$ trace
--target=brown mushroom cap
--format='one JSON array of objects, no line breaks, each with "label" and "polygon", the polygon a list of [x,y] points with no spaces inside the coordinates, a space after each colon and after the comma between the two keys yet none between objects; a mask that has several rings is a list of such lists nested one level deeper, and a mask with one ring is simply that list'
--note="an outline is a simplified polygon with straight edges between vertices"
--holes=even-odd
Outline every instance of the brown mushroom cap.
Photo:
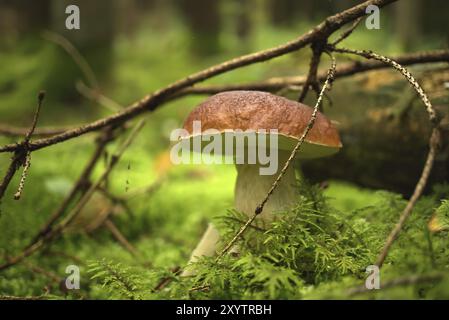
[{"label": "brown mushroom cap", "polygon": [[[301,103],[268,93],[257,91],[228,91],[211,96],[191,112],[184,123],[184,129],[190,134],[182,139],[193,139],[193,121],[201,121],[201,130],[215,129],[222,133],[233,132],[237,129],[259,132],[262,128],[268,131],[272,129],[278,129],[278,149],[291,151],[302,135],[311,117],[313,109]],[[337,152],[342,146],[337,129],[322,113],[318,112],[316,120],[305,140],[298,155],[299,158],[309,158],[325,156]]]}]

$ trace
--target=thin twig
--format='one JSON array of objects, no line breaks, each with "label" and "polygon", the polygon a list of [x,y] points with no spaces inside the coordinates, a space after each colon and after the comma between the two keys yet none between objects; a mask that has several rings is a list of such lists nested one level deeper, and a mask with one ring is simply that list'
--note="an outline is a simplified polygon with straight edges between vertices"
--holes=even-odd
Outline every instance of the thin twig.
[{"label": "thin twig", "polygon": [[210,285],[206,284],[204,285],[203,285],[195,287],[189,289],[189,292],[202,291],[208,291],[210,289]]},{"label": "thin twig", "polygon": [[[123,123],[145,112],[153,111],[181,90],[213,77],[238,68],[265,61],[296,51],[312,43],[317,40],[322,40],[329,36],[344,25],[364,15],[367,6],[374,5],[382,7],[398,0],[370,0],[335,15],[329,17],[313,29],[300,37],[296,39],[279,46],[265,50],[235,58],[204,70],[177,81],[147,96],[121,111],[115,114],[52,137],[37,140],[30,144],[30,150],[32,151],[47,147],[100,129],[106,126]],[[16,143],[0,147],[0,152],[13,152],[19,147]]]},{"label": "thin twig", "polygon": [[20,162],[19,159],[21,156],[16,153],[15,153],[12,158],[10,164],[7,169],[5,175],[2,180],[0,184],[0,200],[4,196],[5,192],[15,173],[20,166]]},{"label": "thin twig", "polygon": [[7,259],[8,261],[0,265],[0,270],[3,270],[16,264],[37,251],[48,242],[60,236],[63,232],[78,215],[90,199],[99,186],[101,185],[111,172],[125,151],[130,145],[145,123],[142,119],[134,128],[128,137],[112,156],[108,164],[100,178],[93,184],[90,187],[76,205],[64,219],[56,226],[30,246],[25,249],[17,256]]},{"label": "thin twig", "polygon": [[[39,127],[41,128],[36,128],[33,134],[34,137],[46,137],[63,133],[64,132],[73,129],[73,127]],[[29,128],[19,127],[13,126],[6,124],[0,124],[0,134],[5,136],[9,136],[13,137],[18,136],[24,136],[28,132]]]},{"label": "thin twig", "polygon": [[42,33],[42,37],[60,46],[69,54],[80,69],[91,87],[98,89],[99,87],[99,83],[92,69],[87,61],[81,54],[73,44],[61,35],[51,31],[45,31]]},{"label": "thin twig", "polygon": [[339,37],[330,45],[335,46],[350,36],[360,23],[362,21],[363,17],[359,17],[358,19],[353,22],[352,26],[339,35]]},{"label": "thin twig", "polygon": [[38,104],[33,120],[31,127],[25,136],[23,143],[25,149],[24,151],[25,155],[25,159],[23,165],[23,169],[21,177],[17,191],[14,195],[14,200],[20,200],[24,187],[28,171],[31,165],[31,153],[29,150],[29,143],[32,136],[34,132],[39,118],[40,112],[45,95],[45,91],[41,91],[38,95]]},{"label": "thin twig", "polygon": [[441,133],[438,127],[438,118],[435,110],[423,89],[409,71],[404,67],[395,61],[389,58],[370,51],[363,51],[344,48],[336,48],[330,45],[329,49],[335,52],[344,53],[348,53],[358,55],[368,59],[374,59],[389,65],[401,73],[415,90],[424,104],[433,128],[429,141],[429,150],[426,161],[424,165],[423,170],[412,195],[400,216],[399,220],[387,238],[386,242],[377,259],[376,264],[377,266],[382,267],[391,247],[397,238],[403,227],[406,221],[411,214],[414,207],[417,201],[422,194],[434,163],[435,157],[441,143]]},{"label": "thin twig", "polygon": [[104,222],[105,227],[109,230],[117,241],[129,252],[134,256],[138,256],[138,252],[136,249],[126,238],[120,231],[116,225],[109,219],[111,218],[107,218]]},{"label": "thin twig", "polygon": [[0,300],[27,300],[25,301],[32,300],[43,300],[48,298],[44,295],[36,296],[18,296],[4,295],[0,295]]},{"label": "thin twig", "polygon": [[96,102],[111,111],[115,112],[123,108],[118,103],[100,93],[100,86],[93,70],[88,62],[72,43],[67,39],[61,35],[50,31],[44,31],[42,35],[44,38],[57,44],[63,48],[78,66],[89,84],[89,87],[85,85],[82,81],[78,81],[75,86],[78,92],[87,98]]},{"label": "thin twig", "polygon": [[[225,218],[229,220],[231,220],[237,222],[241,224],[244,224],[248,221],[241,220],[235,217],[229,216]],[[260,232],[265,232],[268,230],[261,227],[254,225],[249,225],[248,227]]]},{"label": "thin twig", "polygon": [[401,73],[411,85],[418,94],[421,99],[426,107],[426,110],[429,116],[431,123],[435,125],[438,120],[437,117],[436,112],[427,96],[419,84],[409,71],[397,62],[389,58],[370,51],[360,50],[356,50],[344,48],[337,48],[331,46],[330,49],[335,52],[344,53],[348,53],[358,55],[363,57],[367,59],[374,59],[380,61],[389,65]]},{"label": "thin twig", "polygon": [[94,151],[90,160],[86,164],[84,169],[70,191],[64,199],[59,207],[53,212],[48,220],[40,230],[37,235],[33,238],[31,242],[27,247],[33,246],[39,239],[41,237],[50,231],[55,222],[61,217],[75,198],[84,188],[85,191],[88,184],[89,178],[95,167],[98,161],[100,160],[103,153],[106,148],[107,144],[113,140],[113,130],[115,129],[110,127],[105,129],[97,140],[97,145]]},{"label": "thin twig", "polygon": [[29,143],[30,139],[34,132],[38,121],[42,105],[42,103],[45,97],[45,91],[41,91],[38,95],[38,103],[37,107],[33,120],[32,125],[29,130],[25,136],[24,142],[25,144]]},{"label": "thin twig", "polygon": [[[167,286],[171,281],[174,278],[170,277],[165,277],[154,287],[153,292],[156,292],[161,290]],[[173,274],[174,276],[179,274],[181,272],[181,268],[178,266],[170,270]]]},{"label": "thin twig", "polygon": [[383,248],[377,259],[376,264],[377,266],[382,267],[390,249],[394,242],[396,240],[406,221],[410,215],[417,201],[421,195],[427,183],[428,178],[432,169],[437,151],[441,142],[441,133],[438,128],[434,128],[429,143],[430,147],[424,167],[421,175],[418,182],[415,187],[414,191],[405,208],[401,214],[398,222],[393,229],[389,235]]},{"label": "thin twig", "polygon": [[307,95],[310,86],[317,92],[318,96],[321,89],[320,89],[317,78],[318,68],[323,50],[323,42],[318,42],[320,43],[315,43],[311,45],[312,52],[312,56],[309,67],[309,72],[300,95],[298,99],[299,102],[303,102]]},{"label": "thin twig", "polygon": [[63,279],[63,278],[56,274],[50,271],[44,269],[29,262],[25,261],[24,264],[27,268],[28,268],[34,273],[38,273],[43,275],[48,278],[52,281],[56,283],[60,283]]},{"label": "thin twig", "polygon": [[31,151],[29,147],[31,137],[33,134],[36,127],[42,105],[43,100],[45,96],[45,92],[41,91],[38,95],[38,102],[36,110],[34,115],[32,124],[26,133],[23,141],[18,144],[18,147],[15,151],[5,175],[0,184],[0,200],[4,195],[7,188],[17,170],[22,166],[24,167],[19,184],[18,189],[14,196],[16,200],[20,199],[23,189],[28,170],[31,164]]},{"label": "thin twig", "polygon": [[111,98],[107,97],[99,92],[98,89],[94,89],[90,88],[83,83],[85,82],[79,81],[76,84],[76,88],[78,92],[88,99],[93,101],[104,107],[110,111],[115,112],[116,112],[121,109],[123,109],[123,106],[122,106],[113,100]]},{"label": "thin twig", "polygon": [[295,156],[299,150],[308,133],[314,125],[320,104],[321,104],[324,93],[333,79],[334,74],[336,66],[336,62],[333,56],[331,56],[331,66],[328,71],[328,75],[317,100],[312,114],[310,119],[302,135],[299,139],[295,147],[291,153],[289,157],[284,166],[264,198],[255,210],[254,213],[240,229],[233,238],[224,248],[217,257],[217,261],[232,248],[235,243],[242,235],[259,214],[261,214],[265,205],[274,191],[277,187],[280,181],[284,175]]},{"label": "thin twig", "polygon": [[[238,90],[254,90],[275,92],[276,91],[291,87],[301,87],[306,82],[306,77],[302,76],[296,76],[292,77],[281,77],[271,78],[264,81],[225,85],[206,85],[190,87],[178,92],[177,97],[189,95],[205,95],[214,94],[225,91]],[[411,53],[398,56],[391,58],[403,66],[426,63],[432,63],[449,62],[449,50],[435,50],[435,51]],[[335,79],[346,77],[369,71],[389,68],[390,66],[380,61],[370,60],[358,61],[352,63],[340,64],[337,68],[335,74]],[[317,73],[317,77],[320,82],[325,80],[327,75],[327,71]]]},{"label": "thin twig", "polygon": [[[293,77],[280,77],[268,79],[264,81],[245,83],[226,85],[207,85],[190,87],[181,91],[171,99],[175,99],[183,97],[187,95],[194,95],[213,94],[225,91],[238,90],[252,90],[269,91],[274,92],[286,88],[303,86],[307,78],[303,76],[295,76]],[[391,58],[395,61],[404,66],[417,64],[432,63],[449,62],[449,50],[433,50],[401,55]],[[367,60],[365,61],[359,61],[351,63],[341,64],[337,67],[335,74],[335,79],[346,77],[369,71],[383,69],[390,66],[378,60]],[[70,130],[73,130],[77,127],[40,127],[35,129],[33,136],[46,137],[60,134]],[[17,127],[6,124],[0,124],[0,134],[7,136],[25,136],[30,128],[25,128]],[[327,75],[327,71],[322,72],[318,72],[317,79],[320,81],[324,81]]]},{"label": "thin twig", "polygon": [[15,194],[14,195],[14,199],[16,200],[20,200],[24,187],[28,171],[31,165],[31,153],[29,152],[28,151],[25,157],[25,162],[23,166],[23,169],[21,177],[18,188]]},{"label": "thin twig", "polygon": [[94,193],[105,180],[109,175],[123,154],[133,141],[144,125],[145,123],[142,119],[135,127],[128,137],[113,155],[112,155],[107,167],[103,173],[97,181],[93,184],[92,184],[88,190],[83,196],[72,211],[63,219],[59,225],[55,230],[61,232],[72,222],[81,211],[88,202]]}]

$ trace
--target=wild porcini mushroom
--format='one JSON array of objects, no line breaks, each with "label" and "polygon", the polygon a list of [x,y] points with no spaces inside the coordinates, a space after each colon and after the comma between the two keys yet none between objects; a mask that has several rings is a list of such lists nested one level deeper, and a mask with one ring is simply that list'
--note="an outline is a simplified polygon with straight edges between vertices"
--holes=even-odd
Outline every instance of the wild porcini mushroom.
[{"label": "wild porcini mushroom", "polygon": [[[244,156],[234,156],[237,170],[237,178],[235,188],[235,208],[249,216],[253,214],[256,208],[264,198],[284,165],[305,129],[312,115],[313,109],[303,104],[265,92],[251,91],[230,91],[217,94],[208,98],[190,113],[184,124],[184,135],[181,140],[189,142],[198,137],[204,138],[209,135],[205,141],[211,141],[211,136],[228,138],[233,136],[234,142],[242,135],[246,138],[243,146],[237,147],[234,143],[232,151],[238,153],[243,148],[247,149]],[[327,156],[337,152],[342,146],[338,132],[331,122],[322,113],[318,113],[314,125],[306,137],[296,158],[314,158]],[[262,223],[271,221],[277,212],[291,208],[297,202],[295,170],[290,166],[265,206],[258,219]],[[196,261],[199,256],[211,256],[215,254],[219,234],[211,223],[191,256],[190,262]],[[249,162],[251,149],[256,153],[267,150],[270,154],[271,159],[278,160],[273,171],[266,175],[267,163],[262,163],[256,156],[256,161]],[[264,139],[249,139],[247,133],[252,133],[257,136],[261,135]],[[195,123],[201,123],[201,132],[195,131]],[[223,146],[218,149],[226,156],[228,149]],[[188,275],[192,273],[188,268],[183,275]],[[201,149],[190,150],[202,152],[203,148],[201,144]],[[270,144],[271,140],[278,143]],[[275,158],[271,157],[274,152]],[[261,141],[265,142],[262,146]]]}]

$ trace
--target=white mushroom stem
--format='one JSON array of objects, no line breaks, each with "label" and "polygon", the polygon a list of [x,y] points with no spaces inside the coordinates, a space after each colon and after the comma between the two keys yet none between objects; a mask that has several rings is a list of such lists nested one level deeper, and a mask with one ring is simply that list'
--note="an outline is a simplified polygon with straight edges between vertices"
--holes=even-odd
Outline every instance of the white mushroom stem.
[{"label": "white mushroom stem", "polygon": [[[278,170],[272,175],[260,175],[261,164],[237,164],[237,177],[235,189],[235,208],[239,211],[244,213],[249,217],[253,215],[257,207],[267,194],[291,153],[284,151],[278,151]],[[266,204],[262,212],[256,221],[263,226],[273,220],[278,212],[292,208],[295,204],[297,200],[296,181],[295,170],[291,164]],[[216,228],[210,223],[206,231],[190,257],[189,264],[196,262],[200,256],[212,256],[216,254],[217,246],[220,237]],[[193,268],[186,268],[181,276],[189,276],[194,274]]]},{"label": "white mushroom stem", "polygon": [[[278,167],[276,172],[272,175],[261,175],[260,172],[261,165],[257,164],[246,164],[236,165],[238,174],[235,189],[235,209],[246,214],[250,217],[254,214],[256,208],[266,196],[291,153],[284,151],[278,151]],[[266,204],[262,212],[256,221],[262,221],[263,223],[270,222],[274,219],[276,212],[286,210],[292,207],[297,202],[296,179],[294,168],[291,164],[278,184],[276,188]]]},{"label": "white mushroom stem", "polygon": [[191,265],[193,263],[197,261],[200,257],[205,256],[214,256],[216,253],[217,245],[219,241],[220,236],[218,231],[211,222],[210,222],[206,231],[203,235],[200,241],[192,253],[189,260],[188,265],[183,271],[181,276],[191,276],[195,274],[195,272]]}]

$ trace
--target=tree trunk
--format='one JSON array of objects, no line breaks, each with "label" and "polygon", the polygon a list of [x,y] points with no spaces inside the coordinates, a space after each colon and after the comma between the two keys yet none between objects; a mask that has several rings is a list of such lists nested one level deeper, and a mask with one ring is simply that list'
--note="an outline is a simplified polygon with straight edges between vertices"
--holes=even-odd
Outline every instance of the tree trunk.
[{"label": "tree trunk", "polygon": [[[345,125],[340,131],[343,147],[339,153],[332,157],[320,159],[304,161],[301,166],[305,176],[316,182],[331,179],[337,179],[352,182],[360,186],[377,189],[384,189],[401,193],[410,196],[421,173],[427,156],[430,127],[427,116],[422,110],[422,105],[418,111],[410,110],[408,114],[393,114],[383,109],[369,111],[370,115],[363,120]],[[449,113],[447,108],[439,108],[439,112],[445,112],[444,124],[443,145],[436,159],[429,181],[427,189],[434,183],[449,182]]]}]

